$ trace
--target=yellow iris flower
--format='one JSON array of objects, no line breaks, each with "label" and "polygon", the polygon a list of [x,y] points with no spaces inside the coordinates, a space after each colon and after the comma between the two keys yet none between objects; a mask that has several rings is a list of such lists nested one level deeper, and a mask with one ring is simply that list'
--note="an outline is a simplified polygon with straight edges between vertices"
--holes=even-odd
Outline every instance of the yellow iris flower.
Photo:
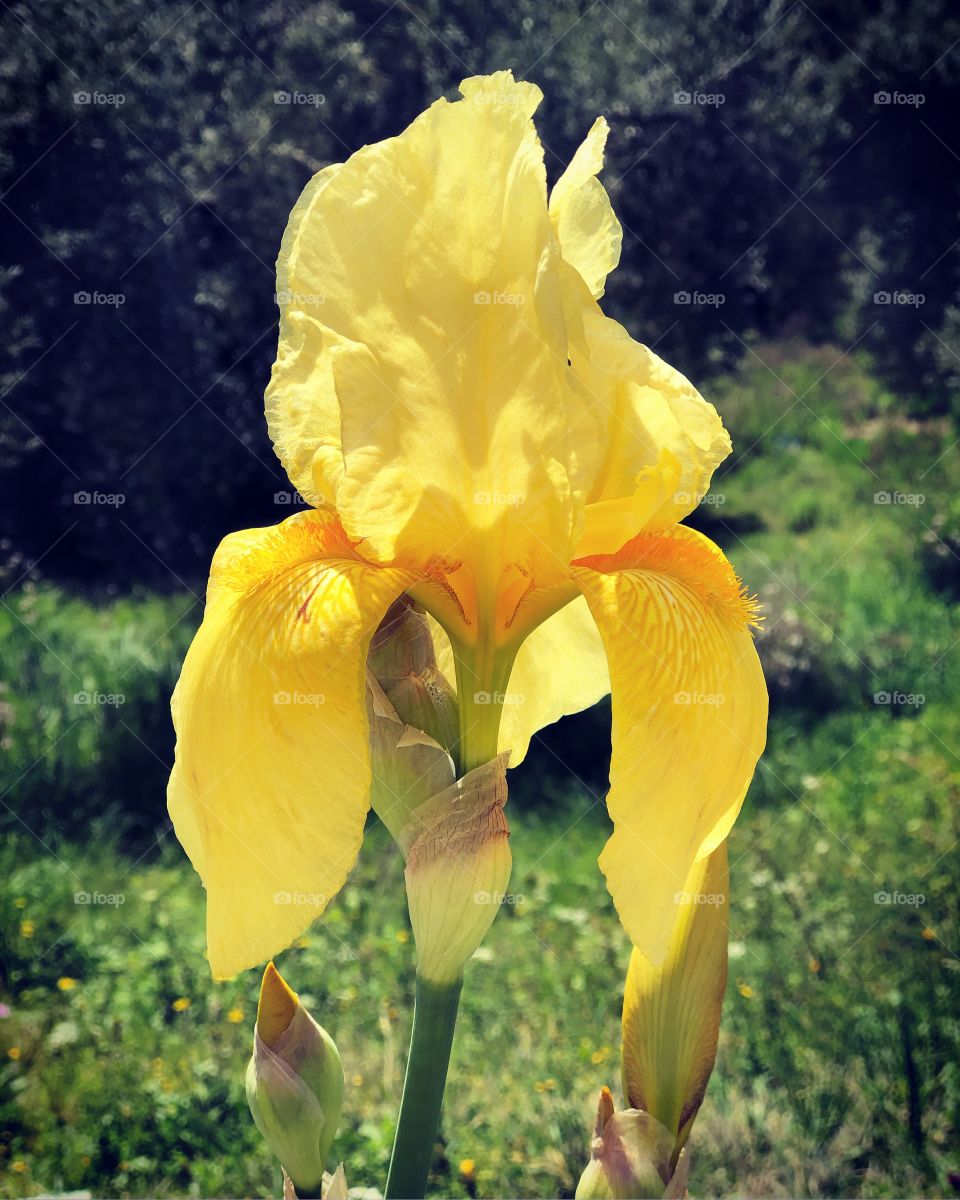
[{"label": "yellow iris flower", "polygon": [[603,314],[597,302],[620,254],[621,230],[599,180],[608,126],[600,117],[548,197],[543,152],[531,117],[542,97],[538,88],[502,72],[463,81],[460,101],[438,100],[398,136],[363,149],[312,178],[293,211],[278,260],[279,350],[265,404],[270,433],[290,480],[312,507],[273,527],[230,534],[213,557],[204,621],[187,656],[173,704],[178,743],[168,802],[176,832],[208,890],[208,958],[218,978],[262,962],[297,937],[341,888],[360,847],[371,782],[364,676],[368,643],[393,600],[407,592],[431,615],[438,654],[460,691],[459,768],[467,771],[507,749],[515,766],[535,730],[612,692],[611,836],[599,863],[631,940],[654,962],[663,959],[676,911],[674,895],[731,828],[764,743],[767,697],[751,634],[754,608],[719,548],[679,523],[699,502],[731,444],[717,414],[686,379]]}]

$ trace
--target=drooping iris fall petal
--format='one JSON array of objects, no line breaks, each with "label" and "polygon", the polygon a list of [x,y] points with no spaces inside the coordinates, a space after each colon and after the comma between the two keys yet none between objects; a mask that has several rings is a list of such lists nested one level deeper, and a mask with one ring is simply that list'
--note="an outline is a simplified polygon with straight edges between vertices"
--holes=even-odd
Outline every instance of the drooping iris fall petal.
[{"label": "drooping iris fall petal", "polygon": [[624,1094],[629,1107],[646,1111],[672,1132],[676,1148],[684,1144],[703,1099],[716,1056],[722,1005],[727,975],[728,911],[729,886],[726,841],[694,865],[677,900],[676,917],[664,962],[654,965],[636,948],[632,954],[625,987],[622,1027],[622,1063]]},{"label": "drooping iris fall petal", "polygon": [[372,567],[359,560],[336,522],[318,513],[300,513],[276,527],[232,534],[220,546],[212,564],[204,621],[188,653],[172,704],[178,741],[167,803],[177,835],[206,886],[208,955],[214,976],[228,977],[269,957],[302,933],[342,885],[355,860],[369,803],[370,771],[365,696],[365,663],[368,642],[390,603],[411,579],[405,571]]},{"label": "drooping iris fall petal", "polygon": [[767,694],[751,631],[755,610],[722,552],[706,538],[687,527],[677,526],[659,533],[638,535],[616,554],[579,560],[574,571],[603,637],[611,670],[612,730],[611,788],[606,803],[615,828],[599,860],[623,925],[636,946],[655,963],[663,961],[676,916],[675,895],[683,889],[693,864],[724,839],[738,812],[765,741]]}]

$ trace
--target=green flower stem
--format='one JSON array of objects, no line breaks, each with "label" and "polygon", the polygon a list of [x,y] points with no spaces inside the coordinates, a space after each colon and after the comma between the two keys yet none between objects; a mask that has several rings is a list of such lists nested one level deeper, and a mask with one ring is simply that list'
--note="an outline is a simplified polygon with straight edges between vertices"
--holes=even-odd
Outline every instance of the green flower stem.
[{"label": "green flower stem", "polygon": [[[423,1200],[432,1160],[463,978],[451,983],[435,983],[417,974],[413,1028],[398,1122],[385,1191],[385,1200]],[[460,734],[456,757],[460,776],[492,760],[497,755],[497,742],[502,704],[516,649],[495,647],[493,639],[483,638],[472,648],[454,646],[456,667]]]},{"label": "green flower stem", "polygon": [[507,688],[516,652],[516,646],[495,649],[482,643],[464,650],[454,644],[459,716],[459,736],[457,764],[461,776],[496,757],[500,721]]},{"label": "green flower stem", "polygon": [[412,1034],[398,1122],[385,1191],[385,1200],[423,1200],[438,1127],[462,983],[462,979],[450,984],[434,984],[418,974]]}]

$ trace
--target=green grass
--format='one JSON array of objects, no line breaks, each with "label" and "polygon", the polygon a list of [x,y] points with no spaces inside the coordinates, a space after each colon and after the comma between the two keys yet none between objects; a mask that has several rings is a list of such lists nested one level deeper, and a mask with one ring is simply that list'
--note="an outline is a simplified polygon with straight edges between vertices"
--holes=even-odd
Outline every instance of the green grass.
[{"label": "green grass", "polygon": [[[845,360],[823,377],[837,352],[763,346],[757,352],[785,383],[754,358],[714,396],[745,458],[715,480],[714,497],[692,519],[720,541],[767,610],[760,646],[774,699],[769,748],[731,840],[730,975],[717,1068],[693,1134],[692,1195],[861,1196],[944,1195],[956,1158],[960,1079],[960,939],[956,848],[960,831],[960,674],[957,670],[960,516],[952,484],[960,469],[955,430],[902,418],[860,364]],[[154,846],[171,743],[165,704],[199,609],[192,596],[90,602],[45,586],[23,589],[0,606],[0,665],[9,684],[0,705],[5,845],[0,852],[0,1018],[0,1196],[85,1189],[97,1196],[279,1195],[278,1169],[258,1139],[241,1093],[258,987],[255,971],[225,985],[210,982],[203,956],[203,892],[171,835]],[[542,752],[517,774],[512,792],[513,895],[467,973],[432,1193],[466,1197],[458,1163],[475,1160],[479,1195],[571,1196],[585,1161],[597,1088],[618,1083],[619,1011],[628,950],[595,863],[609,828],[601,805]],[[413,957],[399,861],[381,827],[370,830],[358,868],[325,919],[279,959],[282,970],[339,1044],[348,1081],[345,1115],[334,1149],[352,1185],[383,1186],[400,1091],[413,988]],[[571,725],[568,740],[605,733],[602,709]],[[75,704],[75,692],[123,693],[123,704]],[[923,504],[875,504],[881,491],[924,495]],[[880,692],[924,697],[922,703],[876,704]],[[97,893],[124,903],[76,903],[75,893]]]}]

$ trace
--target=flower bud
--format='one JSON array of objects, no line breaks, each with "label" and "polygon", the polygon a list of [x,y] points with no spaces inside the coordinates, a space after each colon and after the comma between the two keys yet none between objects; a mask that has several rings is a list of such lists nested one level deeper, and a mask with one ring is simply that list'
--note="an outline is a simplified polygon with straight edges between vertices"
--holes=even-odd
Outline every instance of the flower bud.
[{"label": "flower bud", "polygon": [[399,844],[411,815],[423,801],[452,784],[456,775],[450,752],[454,747],[459,727],[456,694],[437,668],[432,638],[427,620],[405,596],[393,603],[374,635],[367,658],[367,707],[369,723],[372,779],[370,804]]},{"label": "flower bud", "polygon": [[254,1052],[246,1073],[247,1098],[256,1126],[290,1177],[299,1196],[320,1196],[324,1173],[324,1164],[334,1137],[341,1112],[344,1090],[343,1070],[336,1046],[327,1033],[316,1023],[270,961],[263,976],[254,1039]]},{"label": "flower bud", "polygon": [[458,737],[458,704],[455,690],[438,667],[433,639],[428,619],[408,596],[403,595],[391,605],[372,638],[368,654],[368,666],[403,723],[425,732],[449,752],[453,753]]},{"label": "flower bud", "polygon": [[461,980],[464,966],[482,942],[499,909],[510,877],[512,859],[508,842],[509,832],[504,812],[507,797],[506,774],[508,755],[504,754],[464,776],[417,808],[404,831],[403,844],[407,858],[405,876],[410,916],[417,947],[419,975],[433,984],[444,985]]},{"label": "flower bud", "polygon": [[675,1169],[672,1164],[674,1135],[649,1114],[633,1109],[615,1113],[610,1089],[603,1087],[600,1093],[590,1161],[582,1175],[575,1193],[576,1200],[644,1200],[648,1198],[678,1198],[684,1196],[688,1171],[687,1153],[682,1153]]}]

